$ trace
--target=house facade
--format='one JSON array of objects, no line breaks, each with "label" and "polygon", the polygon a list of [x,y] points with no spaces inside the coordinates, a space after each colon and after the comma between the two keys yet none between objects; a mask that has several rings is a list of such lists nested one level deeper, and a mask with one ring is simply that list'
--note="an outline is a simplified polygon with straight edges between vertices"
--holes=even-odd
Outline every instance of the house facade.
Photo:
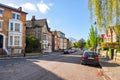
[{"label": "house facade", "polygon": [[33,17],[32,15],[32,19],[31,20],[27,20],[26,25],[26,35],[29,36],[33,36],[38,39],[39,39],[40,43],[40,51],[47,52],[52,52],[52,32],[51,32],[49,27],[48,26],[47,19],[42,19],[36,20],[34,15]]},{"label": "house facade", "polygon": [[66,38],[64,33],[60,31],[56,31],[57,35],[58,35],[59,43],[59,49],[63,50],[64,49],[68,48],[68,42],[67,38]]},{"label": "house facade", "polygon": [[103,42],[117,42],[116,34],[114,30],[114,27],[110,27],[106,30],[105,34],[102,34],[101,36],[103,40]]},{"label": "house facade", "polygon": [[26,17],[27,13],[23,11],[22,12],[22,7],[19,7],[18,9],[5,5],[0,3],[0,49],[4,50],[6,53],[6,54],[10,55],[12,53],[10,52],[17,53],[22,53],[23,50],[25,50],[25,45],[26,47],[25,42],[25,35],[26,37],[25,33],[26,27],[25,29]]},{"label": "house facade", "polygon": [[52,31],[52,46],[53,44],[52,49],[54,51],[59,51],[60,47],[60,38],[58,38],[57,31],[55,30],[56,31]]}]

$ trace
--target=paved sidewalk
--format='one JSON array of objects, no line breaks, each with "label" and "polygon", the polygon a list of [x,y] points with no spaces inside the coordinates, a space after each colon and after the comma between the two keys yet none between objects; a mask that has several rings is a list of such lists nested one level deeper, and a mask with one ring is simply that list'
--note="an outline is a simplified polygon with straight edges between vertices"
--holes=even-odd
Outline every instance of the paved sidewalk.
[{"label": "paved sidewalk", "polygon": [[108,76],[111,80],[120,80],[120,64],[115,63],[113,60],[110,60],[106,58],[101,57],[100,60],[100,64],[102,67],[104,74],[104,75]]},{"label": "paved sidewalk", "polygon": [[37,56],[39,55],[35,56],[27,56],[23,57],[25,56],[15,57],[8,56],[4,57],[0,57],[0,60],[11,59],[15,58],[13,59],[18,58],[16,59],[21,58],[37,58],[47,55],[54,55],[63,54],[63,52],[49,52],[51,53],[46,53],[42,55]]}]

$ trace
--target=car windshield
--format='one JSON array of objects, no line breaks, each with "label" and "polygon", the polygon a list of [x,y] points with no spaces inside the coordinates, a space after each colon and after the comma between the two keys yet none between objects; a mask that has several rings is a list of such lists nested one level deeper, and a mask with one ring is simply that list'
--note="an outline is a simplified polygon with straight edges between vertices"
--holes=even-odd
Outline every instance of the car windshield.
[{"label": "car windshield", "polygon": [[85,55],[89,57],[92,56],[92,57],[97,55],[97,53],[93,52],[85,52]]}]

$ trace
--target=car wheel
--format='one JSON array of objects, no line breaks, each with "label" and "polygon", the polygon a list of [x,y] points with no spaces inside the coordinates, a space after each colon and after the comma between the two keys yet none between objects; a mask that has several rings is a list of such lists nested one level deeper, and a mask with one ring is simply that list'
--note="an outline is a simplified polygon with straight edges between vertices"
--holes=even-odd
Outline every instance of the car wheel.
[{"label": "car wheel", "polygon": [[81,64],[83,65],[87,64],[83,61],[81,61]]}]

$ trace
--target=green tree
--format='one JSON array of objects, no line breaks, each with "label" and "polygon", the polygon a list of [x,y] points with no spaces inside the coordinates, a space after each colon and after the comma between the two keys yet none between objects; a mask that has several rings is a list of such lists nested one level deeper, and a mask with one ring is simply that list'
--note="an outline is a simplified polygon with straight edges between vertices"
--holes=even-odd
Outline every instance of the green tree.
[{"label": "green tree", "polygon": [[73,45],[74,48],[79,48],[79,43],[78,42],[74,42]]},{"label": "green tree", "polygon": [[86,41],[82,38],[78,41],[79,45],[79,48],[83,49],[85,46]]},{"label": "green tree", "polygon": [[88,39],[85,46],[87,47],[85,48],[90,48],[91,47],[90,40]]},{"label": "green tree", "polygon": [[[115,25],[120,25],[120,14],[119,16],[120,12],[120,7],[119,3],[120,5],[120,0],[89,0],[88,3],[88,8],[90,12],[90,17],[91,15],[90,19],[92,20],[96,19],[95,20],[100,30],[101,29],[105,29],[110,26],[114,24],[115,22]],[[96,17],[93,17],[94,16]]]},{"label": "green tree", "polygon": [[86,47],[88,48],[92,48],[92,49],[96,50],[96,49],[99,43],[100,44],[102,40],[102,39],[97,32],[97,28],[96,27],[94,28],[91,24],[90,32],[89,33],[89,37],[86,43]]},{"label": "green tree", "polygon": [[40,45],[39,40],[32,36],[27,36],[26,39],[26,52],[31,52],[39,48]]},{"label": "green tree", "polygon": [[95,48],[97,44],[97,35],[95,30],[93,26],[91,25],[89,36],[90,43],[91,47],[94,47]]}]

